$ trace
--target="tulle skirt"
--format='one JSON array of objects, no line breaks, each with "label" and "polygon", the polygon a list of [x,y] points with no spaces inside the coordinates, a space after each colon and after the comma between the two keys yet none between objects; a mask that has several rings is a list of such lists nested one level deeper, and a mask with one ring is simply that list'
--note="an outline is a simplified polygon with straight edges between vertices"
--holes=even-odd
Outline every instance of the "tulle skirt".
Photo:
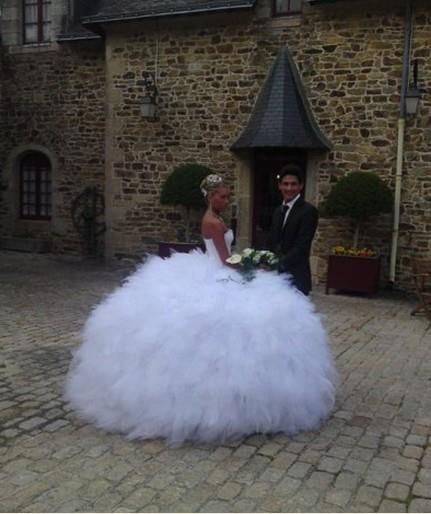
[{"label": "tulle skirt", "polygon": [[170,259],[151,257],[120,287],[94,309],[84,328],[82,345],[74,354],[65,387],[65,397],[83,418],[106,430],[124,433],[131,438],[164,438],[172,444],[187,440],[217,442],[256,433],[293,433],[318,427],[329,415],[334,404],[335,372],[325,331],[311,301],[292,286],[286,278],[273,272],[259,271],[253,280],[245,281],[240,274],[216,263],[198,250],[189,254],[174,254]]}]

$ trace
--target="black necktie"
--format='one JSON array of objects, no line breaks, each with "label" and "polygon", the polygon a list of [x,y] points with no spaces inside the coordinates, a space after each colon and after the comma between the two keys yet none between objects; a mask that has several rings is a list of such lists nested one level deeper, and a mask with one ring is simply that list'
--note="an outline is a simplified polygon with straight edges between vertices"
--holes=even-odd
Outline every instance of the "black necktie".
[{"label": "black necktie", "polygon": [[280,228],[282,231],[283,227],[286,214],[289,209],[289,205],[283,203],[281,207],[281,214],[282,212],[281,219]]}]

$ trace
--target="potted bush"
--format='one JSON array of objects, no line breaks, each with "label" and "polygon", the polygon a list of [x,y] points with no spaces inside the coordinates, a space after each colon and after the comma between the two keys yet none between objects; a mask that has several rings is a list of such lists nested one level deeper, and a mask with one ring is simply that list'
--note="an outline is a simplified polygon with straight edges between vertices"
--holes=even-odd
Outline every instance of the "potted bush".
[{"label": "potted bush", "polygon": [[203,211],[206,206],[203,196],[200,189],[200,184],[205,177],[213,172],[207,166],[196,163],[186,163],[175,168],[166,180],[162,186],[160,200],[161,204],[179,206],[184,209],[185,229],[185,241],[163,242],[159,242],[159,256],[166,257],[170,255],[171,250],[182,252],[187,252],[197,247],[201,247],[201,242],[193,241],[190,240],[191,228],[191,218],[193,212]]},{"label": "potted bush", "polygon": [[339,180],[334,186],[330,192],[324,206],[325,214],[329,216],[345,216],[351,218],[355,225],[352,246],[348,247],[340,245],[334,247],[328,259],[328,267],[326,289],[326,294],[332,288],[340,290],[372,294],[377,292],[378,288],[380,272],[380,256],[372,249],[359,246],[359,237],[363,222],[381,213],[392,212],[392,193],[388,186],[375,174],[368,172],[352,172]]}]

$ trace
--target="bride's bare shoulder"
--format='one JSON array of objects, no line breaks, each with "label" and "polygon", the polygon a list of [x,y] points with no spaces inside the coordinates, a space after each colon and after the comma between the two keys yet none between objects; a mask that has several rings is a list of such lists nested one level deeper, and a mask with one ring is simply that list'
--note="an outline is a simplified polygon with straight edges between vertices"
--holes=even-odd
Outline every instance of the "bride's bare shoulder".
[{"label": "bride's bare shoulder", "polygon": [[213,216],[209,215],[204,215],[202,220],[201,227],[202,234],[204,238],[211,238],[214,234],[218,234],[225,231],[224,224],[221,220]]}]

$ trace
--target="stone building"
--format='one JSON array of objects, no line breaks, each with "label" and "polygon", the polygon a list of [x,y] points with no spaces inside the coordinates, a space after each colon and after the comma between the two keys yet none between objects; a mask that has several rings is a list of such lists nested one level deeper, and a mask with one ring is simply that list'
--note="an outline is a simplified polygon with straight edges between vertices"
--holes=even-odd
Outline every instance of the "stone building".
[{"label": "stone building", "polygon": [[[287,162],[297,162],[304,171],[307,198],[319,207],[337,178],[352,171],[375,172],[401,195],[395,218],[387,214],[366,224],[362,244],[376,247],[382,255],[383,271],[382,282],[393,281],[397,288],[411,289],[411,258],[431,254],[431,116],[428,84],[431,78],[431,5],[425,0],[342,0],[97,0],[3,0],[0,22],[1,43],[0,82],[0,238],[4,242],[29,236],[49,241],[54,252],[79,254],[86,250],[77,227],[85,218],[84,191],[92,188],[104,196],[106,229],[96,250],[111,258],[156,251],[158,241],[176,239],[184,227],[181,210],[159,204],[160,186],[175,166],[191,161],[202,163],[225,176],[234,189],[233,204],[229,217],[236,221],[238,245],[258,244],[265,236],[269,212],[279,200],[275,188],[277,171]],[[349,244],[353,230],[349,221],[321,218],[313,250],[313,272],[317,282],[325,279],[326,256],[334,244]],[[414,62],[422,95],[416,116],[406,116],[404,93],[413,78]],[[142,106],[154,90],[158,113],[149,120]]]}]

